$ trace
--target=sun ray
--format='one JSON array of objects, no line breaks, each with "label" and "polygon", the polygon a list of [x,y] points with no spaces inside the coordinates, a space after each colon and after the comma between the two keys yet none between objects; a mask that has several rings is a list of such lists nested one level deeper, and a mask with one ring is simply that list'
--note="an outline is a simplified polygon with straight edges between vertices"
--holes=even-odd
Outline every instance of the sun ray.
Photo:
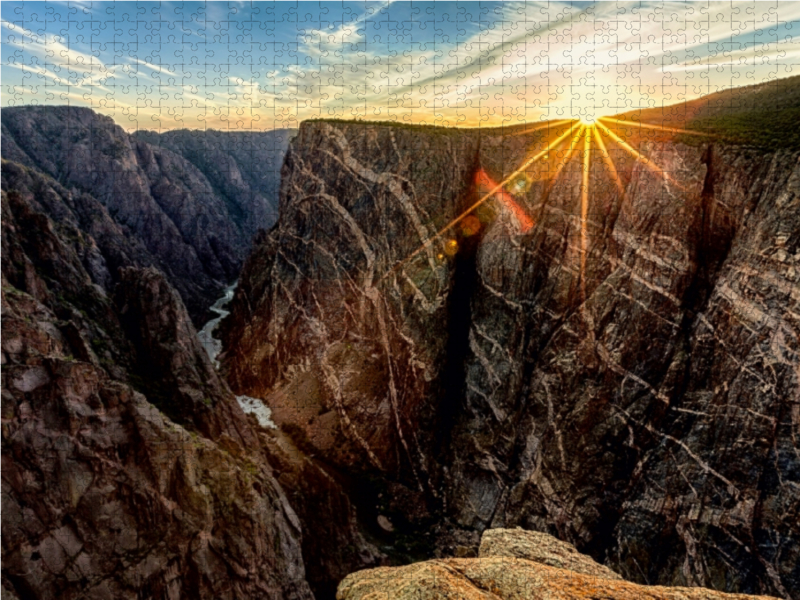
[{"label": "sun ray", "polygon": [[538,131],[542,129],[551,127],[556,128],[560,127],[567,123],[574,121],[574,119],[562,119],[564,120],[549,121],[545,123],[539,125],[535,127],[529,128],[519,132],[512,133],[511,136],[517,136],[524,135]]},{"label": "sun ray", "polygon": [[[553,173],[549,177],[550,181],[548,186],[542,197],[546,200],[549,196],[562,171],[571,160],[578,148],[580,140],[583,134],[583,128],[580,128],[570,140],[569,143],[569,149],[562,157],[557,160],[557,167]],[[558,148],[554,148],[554,152],[558,151]]]},{"label": "sun ray", "polygon": [[624,196],[625,191],[624,186],[613,161],[599,131],[596,131],[595,139],[596,139],[600,150],[601,156],[610,174],[616,185],[621,197]]},{"label": "sun ray", "polygon": [[581,256],[580,260],[581,264],[580,271],[582,298],[585,303],[586,291],[585,285],[586,277],[586,264],[588,248],[588,235],[587,230],[588,208],[590,175],[591,153],[591,145],[592,133],[595,128],[594,125],[586,128],[584,140],[582,171],[581,198],[581,216],[580,220],[581,240]]},{"label": "sun ray", "polygon": [[605,134],[609,136],[612,140],[652,172],[659,175],[676,187],[684,188],[679,184],[665,171],[650,159],[646,157],[636,150],[616,134],[607,127],[602,127],[598,126],[598,129],[602,129]]},{"label": "sun ray", "polygon": [[472,212],[492,197],[508,183],[521,173],[529,166],[543,157],[548,156],[552,149],[558,147],[573,131],[578,126],[581,131],[586,127],[578,122],[575,122],[568,131],[549,144],[546,148],[527,160],[516,170],[472,205],[443,227],[439,231],[424,242],[417,249],[387,272],[381,277],[380,282],[384,280],[418,255],[451,228],[457,224]]},{"label": "sun ray", "polygon": [[607,121],[627,126],[633,126],[639,128],[644,128],[662,131],[669,133],[678,133],[711,137],[716,137],[712,134],[678,128],[665,127],[657,125],[631,121],[617,119],[610,117],[600,117],[599,121]]}]

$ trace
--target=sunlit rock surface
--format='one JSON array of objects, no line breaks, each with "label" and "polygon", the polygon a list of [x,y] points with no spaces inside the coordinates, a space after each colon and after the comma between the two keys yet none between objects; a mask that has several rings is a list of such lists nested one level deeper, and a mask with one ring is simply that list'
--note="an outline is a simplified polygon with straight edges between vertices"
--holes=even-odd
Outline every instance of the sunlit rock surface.
[{"label": "sunlit rock surface", "polygon": [[700,588],[684,588],[637,585],[623,580],[616,574],[576,551],[574,547],[545,534],[520,530],[490,529],[483,533],[480,557],[471,559],[434,560],[401,567],[371,569],[352,574],[342,581],[337,592],[337,600],[397,599],[480,600],[494,599],[589,600],[600,598],[608,600],[768,600],[767,596],[728,594]]},{"label": "sunlit rock surface", "polygon": [[578,573],[606,579],[622,579],[618,574],[594,561],[591,557],[580,553],[572,545],[540,532],[526,531],[520,528],[510,529],[497,528],[484,530],[481,540],[478,556],[482,558],[498,557],[519,558]]},{"label": "sunlit rock surface", "polygon": [[380,481],[372,498],[390,520],[443,556],[477,550],[477,533],[488,527],[522,527],[548,532],[574,544],[630,581],[800,597],[800,458],[797,451],[799,354],[800,172],[797,153],[761,154],[708,141],[686,146],[670,140],[642,139],[635,143],[646,162],[607,141],[614,169],[595,151],[588,160],[587,195],[582,203],[583,154],[578,150],[550,182],[565,152],[555,152],[531,171],[514,198],[532,224],[529,229],[510,204],[492,199],[475,212],[478,229],[461,224],[426,247],[421,245],[480,197],[481,169],[489,180],[501,181],[544,145],[548,131],[467,130],[307,121],[291,145],[284,165],[279,225],[261,238],[245,266],[224,331],[223,367],[235,392],[263,398],[279,427],[338,467]]}]

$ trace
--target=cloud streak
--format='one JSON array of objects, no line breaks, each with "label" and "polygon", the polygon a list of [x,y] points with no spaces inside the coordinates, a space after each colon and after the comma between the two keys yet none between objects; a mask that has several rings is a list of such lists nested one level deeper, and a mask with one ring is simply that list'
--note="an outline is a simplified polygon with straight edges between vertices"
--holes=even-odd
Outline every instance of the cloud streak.
[{"label": "cloud streak", "polygon": [[[800,72],[800,3],[592,3],[528,2],[447,4],[367,3],[357,12],[336,2],[261,5],[208,3],[204,11],[169,5],[93,5],[93,16],[71,15],[65,22],[65,7],[53,3],[53,27],[46,20],[41,32],[24,26],[35,21],[10,17],[26,10],[21,3],[14,12],[3,3],[4,102],[26,102],[37,95],[29,79],[47,80],[47,98],[38,91],[40,103],[59,99],[61,92],[78,93],[86,104],[115,116],[114,106],[124,107],[125,119],[157,120],[163,128],[216,125],[265,128],[296,124],[299,120],[316,117],[382,119],[450,125],[498,125],[570,117],[589,118],[636,108],[670,104],[735,85],[745,85]],[[97,16],[102,13],[115,17],[106,27]],[[69,26],[59,35],[52,34],[57,22]]]}]

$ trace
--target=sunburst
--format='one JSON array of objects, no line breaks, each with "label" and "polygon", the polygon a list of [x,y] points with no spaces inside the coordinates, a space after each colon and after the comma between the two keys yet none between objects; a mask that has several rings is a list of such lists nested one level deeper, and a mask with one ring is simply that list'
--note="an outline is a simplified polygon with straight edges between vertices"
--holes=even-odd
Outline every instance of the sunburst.
[{"label": "sunburst", "polygon": [[[529,234],[537,226],[534,218],[523,208],[523,204],[514,195],[520,191],[511,185],[533,165],[543,159],[552,160],[557,151],[561,155],[555,158],[554,169],[548,171],[549,182],[543,197],[548,197],[566,165],[571,162],[577,149],[582,147],[580,198],[580,269],[581,289],[585,297],[586,264],[588,252],[588,217],[591,198],[590,181],[590,170],[593,146],[596,146],[605,167],[621,198],[625,197],[626,189],[607,145],[607,141],[619,148],[648,170],[673,186],[683,189],[666,171],[634,147],[611,128],[624,128],[626,137],[643,136],[642,130],[657,131],[671,135],[684,134],[712,137],[717,137],[707,133],[607,117],[601,117],[592,123],[577,119],[553,121],[512,133],[513,137],[528,134],[547,128],[559,128],[569,124],[567,131],[545,145],[543,149],[529,155],[516,170],[497,184],[483,168],[477,173],[475,183],[481,195],[479,199],[438,231],[381,277],[380,282],[386,280],[437,240],[441,238],[490,199],[494,199],[514,217],[521,235]],[[448,239],[447,243],[456,244],[454,239]]]},{"label": "sunburst", "polygon": [[429,238],[414,251],[382,276],[380,281],[384,280],[397,271],[414,258],[487,201],[499,192],[504,191],[504,187],[515,178],[521,174],[529,167],[543,158],[548,157],[550,152],[557,148],[572,134],[576,127],[584,127],[576,121],[565,133],[549,144],[542,150],[527,160],[517,169],[487,192],[477,201]]}]

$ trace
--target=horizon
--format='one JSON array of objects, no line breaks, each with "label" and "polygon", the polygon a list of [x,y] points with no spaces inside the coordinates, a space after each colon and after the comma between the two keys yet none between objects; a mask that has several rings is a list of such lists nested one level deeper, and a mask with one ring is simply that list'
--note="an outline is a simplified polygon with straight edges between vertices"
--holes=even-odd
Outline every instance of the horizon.
[{"label": "horizon", "polygon": [[[460,129],[490,129],[523,127],[535,124],[557,123],[566,121],[579,122],[586,126],[590,126],[602,119],[612,119],[624,113],[613,113],[599,116],[595,119],[553,119],[534,121],[529,121],[507,124],[503,123],[483,125],[442,125],[434,123],[393,121],[387,120],[354,118],[350,119],[335,117],[319,117],[313,116],[301,120],[294,126],[285,126],[268,129],[245,129],[206,127],[202,128],[178,127],[172,129],[158,130],[141,128],[137,129],[123,129],[129,134],[140,132],[162,133],[184,131],[207,131],[225,133],[259,133],[277,131],[297,131],[304,122],[322,121],[371,124],[386,126],[390,125],[420,127],[436,127]],[[733,89],[755,88],[765,84],[800,77],[800,74],[793,74],[768,82],[762,82],[714,91],[709,94],[671,104],[664,105],[656,108],[669,109]],[[16,108],[20,109],[37,107],[44,108],[83,108],[92,110],[97,114],[111,117],[91,107],[66,104],[26,104],[17,106],[5,106],[0,108]],[[116,125],[124,126],[115,120]],[[646,108],[634,110],[650,110]]]},{"label": "horizon", "polygon": [[800,73],[800,3],[772,3],[770,10],[748,11],[748,3],[605,3],[601,2],[421,3],[399,2],[185,3],[46,2],[3,2],[1,7],[3,36],[2,107],[29,105],[80,105],[110,117],[127,131],[205,130],[258,131],[297,127],[301,121],[316,119],[379,121],[464,128],[505,127],[566,119],[593,121],[598,117],[679,104],[721,91],[787,78]]}]

